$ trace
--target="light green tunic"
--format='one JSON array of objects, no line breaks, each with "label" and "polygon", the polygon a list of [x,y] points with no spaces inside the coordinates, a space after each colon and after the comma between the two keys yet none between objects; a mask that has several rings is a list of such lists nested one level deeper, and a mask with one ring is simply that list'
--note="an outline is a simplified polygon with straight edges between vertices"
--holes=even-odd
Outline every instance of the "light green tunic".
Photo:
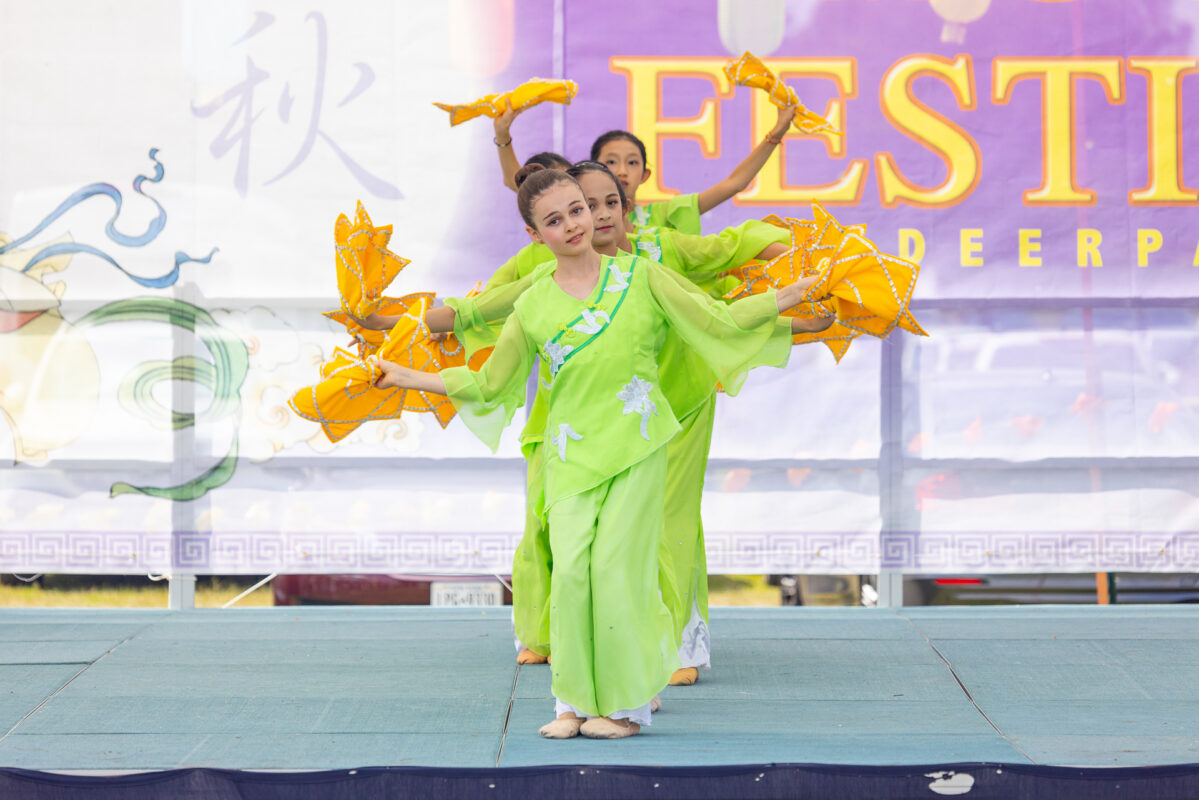
[{"label": "light green tunic", "polygon": [[[644,258],[603,258],[599,282],[586,302],[568,296],[552,278],[555,263],[537,269],[534,282],[517,301],[489,359],[477,373],[465,367],[443,370],[447,391],[464,423],[494,449],[504,426],[524,400],[524,381],[537,355],[546,366],[548,399],[545,430],[542,508],[550,512],[551,544],[558,538],[553,524],[566,525],[554,506],[605,484],[664,447],[680,428],[671,406],[661,389],[657,358],[670,329],[704,360],[731,395],[738,390],[748,369],[761,364],[785,365],[791,346],[790,326],[780,326],[773,291],[727,306],[698,293],[685,279]],[[625,580],[622,588],[584,599],[557,589],[560,578],[564,586],[577,586],[591,563],[580,554],[564,565],[554,561],[550,608],[554,695],[589,714],[607,714],[647,703],[664,683],[676,661],[662,656],[662,637],[676,641],[657,586],[644,587]],[[575,637],[593,638],[595,619],[621,620],[627,629],[624,653],[579,647]],[[626,561],[637,548],[605,547],[604,575],[636,576],[646,565]],[[652,537],[656,547],[662,534],[660,525],[648,533],[633,517],[601,526],[612,537]],[[627,488],[661,502],[665,480]],[[608,520],[618,511],[599,504]]]},{"label": "light green tunic", "polygon": [[[680,639],[695,605],[706,624],[708,618],[706,565],[700,508],[715,406],[716,377],[707,366],[678,336],[668,332],[658,360],[663,391],[683,428],[669,445],[668,474],[659,574],[662,594],[674,621],[676,639]],[[540,509],[544,508],[540,450],[545,430],[547,401],[545,389],[539,389],[520,440],[528,463],[526,526],[513,561],[513,610],[515,633],[521,644],[545,656],[549,651],[549,590],[552,565],[548,531]],[[768,244],[789,242],[787,231],[754,219],[713,236],[702,237],[654,228],[641,230],[631,241],[637,252],[683,274],[698,287],[719,298],[726,290],[718,275],[758,255]],[[471,355],[482,347],[493,346],[500,327],[495,321],[505,318],[518,297],[532,284],[533,259],[518,253],[487,284],[493,288],[474,298],[446,300],[456,311],[455,332]]]},{"label": "light green tunic", "polygon": [[628,217],[637,229],[650,227],[672,229],[686,234],[697,235],[701,234],[701,225],[697,194],[686,194],[673,196],[667,200],[634,206]]}]

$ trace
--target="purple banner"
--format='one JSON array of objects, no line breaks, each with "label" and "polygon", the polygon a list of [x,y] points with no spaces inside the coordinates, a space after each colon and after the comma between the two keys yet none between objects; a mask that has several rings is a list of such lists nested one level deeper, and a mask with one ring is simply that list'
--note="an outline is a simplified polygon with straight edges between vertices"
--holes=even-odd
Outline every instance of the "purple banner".
[{"label": "purple banner", "polygon": [[[571,159],[585,158],[596,135],[613,128],[629,128],[646,140],[652,176],[639,193],[639,201],[703,190],[725,177],[762,137],[775,118],[763,92],[729,85],[720,67],[747,49],[764,59],[816,112],[827,112],[845,136],[791,134],[748,190],[704,216],[705,232],[771,213],[807,217],[809,201],[818,200],[843,221],[868,223],[870,236],[885,250],[919,259],[925,267],[918,297],[1195,296],[1199,287],[1199,237],[1192,226],[1199,199],[1199,152],[1186,131],[1199,128],[1199,61],[1195,42],[1199,10],[1186,3],[1129,3],[1124,0],[958,0],[812,0],[808,2],[696,2],[683,5],[619,0],[605,5],[562,3],[562,76],[579,82],[579,96],[566,111],[563,147]],[[531,2],[517,6],[518,43],[511,66],[495,80],[497,89],[552,70],[549,3]],[[551,118],[558,111],[547,107],[529,112],[513,129],[521,157],[553,144]]]}]

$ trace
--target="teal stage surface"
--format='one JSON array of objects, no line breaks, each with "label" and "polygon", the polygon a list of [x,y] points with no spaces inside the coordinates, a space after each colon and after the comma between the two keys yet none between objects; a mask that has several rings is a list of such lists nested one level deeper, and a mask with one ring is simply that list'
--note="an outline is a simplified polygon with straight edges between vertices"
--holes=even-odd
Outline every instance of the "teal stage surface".
[{"label": "teal stage surface", "polygon": [[1121,767],[1199,763],[1199,607],[1119,606],[868,609],[714,609],[712,616],[714,668],[693,687],[668,687],[653,725],[639,736],[623,741],[541,740],[536,729],[553,716],[548,666],[516,667],[508,608],[458,610],[402,607],[310,607],[187,611],[0,609],[0,766],[55,771],[112,772],[200,767],[264,770],[317,770],[377,766],[481,768],[560,764],[680,766],[765,763],[895,765],[963,763]]}]

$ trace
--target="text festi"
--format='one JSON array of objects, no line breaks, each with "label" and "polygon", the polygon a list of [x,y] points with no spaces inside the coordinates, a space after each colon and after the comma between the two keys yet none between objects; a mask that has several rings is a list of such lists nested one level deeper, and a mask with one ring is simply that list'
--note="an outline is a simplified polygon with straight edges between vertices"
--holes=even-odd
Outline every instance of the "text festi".
[{"label": "text festi", "polygon": [[[1094,206],[1097,193],[1078,185],[1076,177],[1076,83],[1082,79],[1100,83],[1110,104],[1124,103],[1126,74],[1141,75],[1147,84],[1147,178],[1144,186],[1128,193],[1129,206],[1199,206],[1199,190],[1183,185],[1181,89],[1183,76],[1199,72],[1199,57],[1133,56],[1126,57],[997,57],[992,60],[991,103],[1008,104],[1014,85],[1026,80],[1041,83],[1042,178],[1040,186],[1022,191],[1024,206]],[[959,204],[975,190],[983,164],[978,144],[966,131],[916,98],[911,88],[915,79],[928,76],[946,83],[961,110],[975,110],[978,100],[972,55],[962,54],[949,58],[931,54],[912,54],[894,63],[885,73],[878,92],[881,110],[895,128],[942,159],[947,168],[945,180],[937,186],[920,186],[905,178],[891,153],[875,153],[873,160],[881,205],[941,208]],[[651,163],[660,163],[663,140],[683,137],[697,141],[707,159],[719,156],[717,103],[734,91],[723,71],[725,57],[611,57],[610,69],[628,79],[628,128],[648,144]],[[737,204],[772,206],[818,202],[829,205],[858,205],[869,173],[870,159],[849,159],[839,179],[820,185],[794,185],[785,182],[785,156],[780,152],[737,199]],[[781,78],[816,78],[831,81],[836,92],[822,113],[835,127],[843,128],[846,101],[857,95],[857,59],[850,57],[765,59],[765,63]],[[716,94],[702,102],[699,114],[689,118],[665,118],[660,114],[663,78],[707,78]],[[759,141],[774,124],[776,111],[764,92],[752,91],[751,141]],[[1077,266],[1102,266],[1102,235],[1097,229],[1077,229]],[[1161,230],[1143,227],[1135,231],[1137,265],[1145,268],[1164,242]],[[1018,230],[1019,265],[1040,266],[1041,230]],[[981,266],[982,229],[960,229],[961,266]],[[909,227],[899,231],[900,255],[919,261],[925,248],[922,232]],[[650,203],[676,194],[662,185],[660,169],[638,192],[638,200]],[[845,158],[845,136],[820,133],[830,157]],[[1192,263],[1199,267],[1199,245]]]}]

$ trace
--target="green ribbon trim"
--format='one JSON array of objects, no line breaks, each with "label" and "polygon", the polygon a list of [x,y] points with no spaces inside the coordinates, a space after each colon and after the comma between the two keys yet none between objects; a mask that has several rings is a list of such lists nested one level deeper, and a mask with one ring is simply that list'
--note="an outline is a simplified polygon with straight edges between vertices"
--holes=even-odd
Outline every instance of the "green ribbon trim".
[{"label": "green ribbon trim", "polygon": [[[621,293],[616,303],[608,315],[608,320],[599,331],[591,335],[588,339],[565,355],[562,360],[562,364],[558,369],[559,374],[567,361],[593,342],[611,326],[631,286],[636,264],[635,258],[630,267],[627,284]],[[615,259],[609,256],[607,262],[603,280],[598,288],[597,299],[602,297],[604,291],[611,273],[610,267],[615,263]],[[556,342],[567,330],[572,329],[574,325],[583,320],[584,315],[580,314],[553,337],[550,342]],[[600,307],[596,301],[586,307],[592,310]]]}]

